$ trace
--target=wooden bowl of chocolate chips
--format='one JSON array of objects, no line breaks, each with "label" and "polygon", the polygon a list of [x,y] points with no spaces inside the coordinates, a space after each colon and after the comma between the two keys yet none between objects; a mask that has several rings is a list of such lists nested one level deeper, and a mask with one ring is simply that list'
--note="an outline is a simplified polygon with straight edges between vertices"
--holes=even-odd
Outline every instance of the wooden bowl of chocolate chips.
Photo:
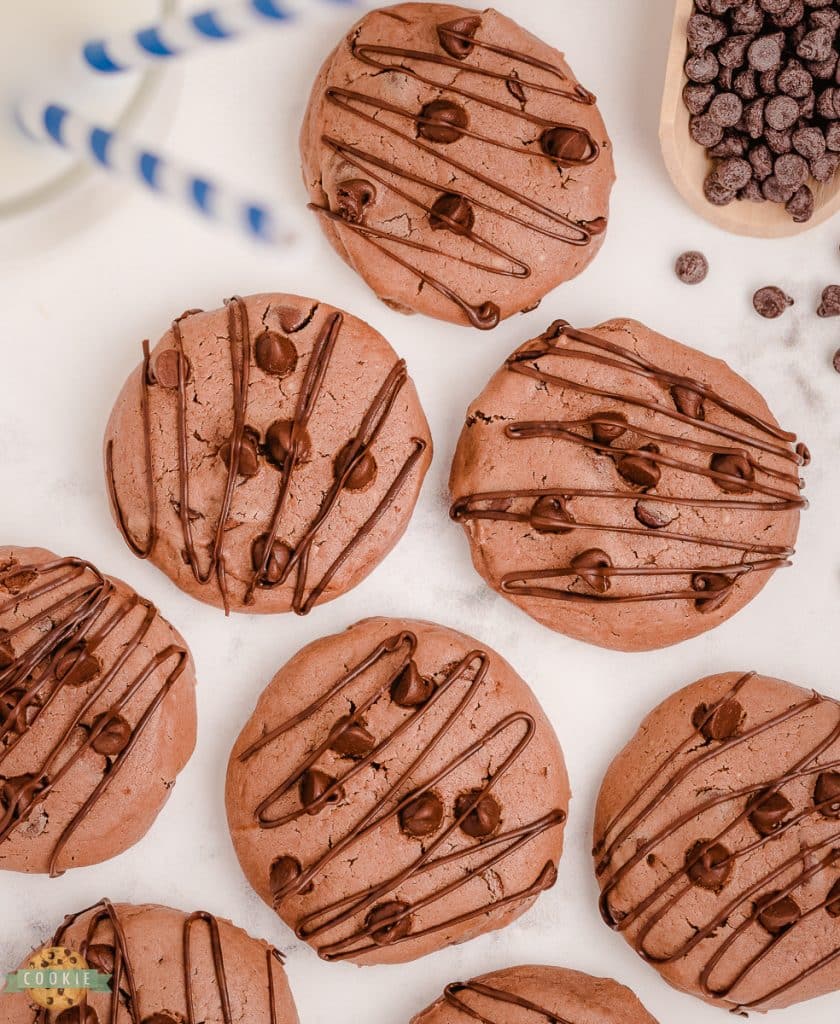
[{"label": "wooden bowl of chocolate chips", "polygon": [[757,237],[788,237],[824,222],[840,209],[840,6],[832,0],[676,0],[660,123],[660,139],[666,166],[677,189],[697,213],[728,232]]}]

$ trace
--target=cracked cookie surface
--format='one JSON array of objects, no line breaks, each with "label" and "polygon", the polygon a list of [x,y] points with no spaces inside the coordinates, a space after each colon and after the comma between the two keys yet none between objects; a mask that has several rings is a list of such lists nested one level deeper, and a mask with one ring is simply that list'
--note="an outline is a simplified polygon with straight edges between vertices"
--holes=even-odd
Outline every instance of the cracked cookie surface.
[{"label": "cracked cookie surface", "polygon": [[776,569],[790,564],[804,502],[800,471],[810,458],[806,447],[780,428],[763,398],[724,363],[669,339],[633,320],[617,319],[585,332],[558,320],[543,335],[517,349],[470,407],[450,472],[451,518],[464,525],[475,567],[491,586],[540,622],[563,633],[604,647],[632,651],[660,648],[697,635],[725,621],[756,596]]},{"label": "cracked cookie surface", "polygon": [[524,912],[556,879],[569,797],[568,780],[558,740],[533,694],[505,661],[485,645],[442,626],[409,620],[376,618],[360,622],[343,633],[321,639],[300,651],[272,680],[234,746],[228,766],[226,799],[229,827],[242,868],[258,895],[326,960],[351,960],[359,964],[403,962],[504,926]]},{"label": "cracked cookie surface", "polygon": [[145,835],[159,813],[196,744],[195,668],[183,639],[152,605],[121,581],[105,575],[81,558],[60,558],[41,548],[0,547],[0,869],[57,875],[70,868],[100,863],[126,850]]},{"label": "cracked cookie surface", "polygon": [[840,703],[787,682],[753,673],[731,672],[704,678],[671,696],[650,713],[607,771],[596,806],[593,851],[604,919],[676,988],[741,1014],[782,1008],[840,988]]},{"label": "cracked cookie surface", "polygon": [[531,309],[552,289],[580,273],[596,255],[604,238],[614,174],[611,143],[592,94],[577,82],[563,55],[493,9],[478,11],[445,4],[404,3],[370,12],[351,30],[325,62],[314,85],[301,133],[303,173],[311,204],[331,245],[389,307],[489,330],[514,313]]},{"label": "cracked cookie surface", "polygon": [[428,426],[406,366],[383,337],[364,322],[323,303],[291,295],[263,294],[229,300],[224,308],[211,312],[187,311],[151,350],[146,342],[143,362],[129,377],[114,407],[105,436],[105,466],[113,516],[131,549],[160,568],[185,592],[216,607],[251,613],[306,612],[356,586],[403,536],[433,452]]}]

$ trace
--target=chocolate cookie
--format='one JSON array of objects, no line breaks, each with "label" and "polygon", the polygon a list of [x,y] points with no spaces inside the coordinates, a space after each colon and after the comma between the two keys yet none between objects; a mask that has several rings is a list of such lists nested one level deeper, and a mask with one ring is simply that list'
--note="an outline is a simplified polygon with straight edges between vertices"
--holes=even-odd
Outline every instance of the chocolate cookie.
[{"label": "chocolate cookie", "polygon": [[703,679],[675,694],[653,711],[610,767],[600,792],[595,819],[595,856],[604,919],[675,987],[728,1009],[767,1011],[840,989],[840,703],[783,681],[752,674],[727,673]]},{"label": "chocolate cookie", "polygon": [[501,927],[520,916],[556,878],[570,793],[562,753],[552,728],[526,684],[498,654],[466,636],[430,623],[377,617],[305,647],[273,678],[233,748],[227,774],[227,811],[233,842],[245,873],[258,894],[325,960],[351,960],[361,964],[402,962]]},{"label": "chocolate cookie", "polygon": [[551,290],[584,270],[603,242],[614,172],[611,145],[592,93],[577,82],[563,55],[491,8],[480,11],[446,4],[404,3],[368,13],[328,57],[314,85],[301,134],[303,173],[313,207],[332,246],[390,307],[489,330],[513,313],[532,308]]},{"label": "chocolate cookie", "polygon": [[802,508],[800,468],[808,462],[807,449],[779,427],[761,396],[723,362],[681,345],[636,322],[621,319],[584,332],[558,320],[542,336],[516,350],[469,409],[451,470],[452,517],[466,528],[476,569],[496,590],[548,627],[601,646],[630,651],[660,648],[700,634],[732,616],[759,592],[774,570],[790,563]]},{"label": "chocolate cookie", "polygon": [[412,1020],[412,1024],[469,1024],[474,1020],[485,1024],[544,1024],[549,1021],[558,1024],[657,1024],[630,990],[612,980],[593,977],[573,970],[544,966],[520,966],[499,971],[465,982],[456,982],[447,986],[441,998]]},{"label": "chocolate cookie", "polygon": [[[180,1024],[197,1021],[207,1024],[297,1024],[298,1017],[283,967],[283,956],[268,943],[255,939],[228,921],[201,910],[190,914],[158,905],[113,904],[105,898],[91,908],[66,918],[47,945],[62,946],[78,951],[93,970],[112,976],[111,991],[103,993],[87,991],[85,1009],[78,1005],[43,1018],[53,1024]],[[25,994],[3,996],[6,1024],[32,1024],[34,1008]]]},{"label": "chocolate cookie", "polygon": [[100,863],[128,849],[149,830],[194,749],[196,728],[194,664],[183,640],[150,603],[121,581],[104,575],[82,558],[60,558],[41,548],[0,547],[0,868],[57,875],[70,868]]},{"label": "chocolate cookie", "polygon": [[144,361],[127,380],[112,413],[105,438],[106,473],[114,518],[130,547],[140,558],[148,558],[189,594],[228,611],[304,613],[354,587],[384,558],[405,531],[433,452],[428,426],[405,365],[381,335],[365,323],[330,306],[295,296],[268,294],[230,300],[223,309],[208,313],[193,310],[179,317],[153,350],[144,344]]}]

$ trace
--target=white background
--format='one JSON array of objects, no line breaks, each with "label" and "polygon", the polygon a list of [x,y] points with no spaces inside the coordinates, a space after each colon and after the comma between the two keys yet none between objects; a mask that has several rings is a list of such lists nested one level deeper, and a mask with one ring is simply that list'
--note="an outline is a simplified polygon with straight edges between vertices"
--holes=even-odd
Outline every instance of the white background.
[{"label": "white background", "polygon": [[[100,897],[206,908],[272,941],[288,953],[288,971],[304,1024],[359,1020],[367,1024],[402,1024],[437,996],[447,982],[521,962],[553,963],[616,977],[633,988],[660,1022],[724,1020],[723,1012],[671,991],[599,918],[589,853],[592,807],[604,770],[648,709],[676,688],[715,670],[758,669],[840,696],[837,673],[840,626],[840,460],[840,378],[831,370],[831,355],[840,343],[840,322],[815,317],[820,289],[840,279],[836,224],[785,242],[740,241],[706,225],[684,206],[666,176],[657,145],[658,106],[672,11],[671,0],[500,0],[499,7],[566,52],[579,78],[596,92],[614,143],[619,177],[605,248],[586,274],[546,298],[540,308],[487,334],[393,313],[378,302],[322,240],[312,217],[310,245],[287,259],[198,223],[174,208],[131,193],[85,231],[38,255],[15,258],[0,233],[0,399],[0,543],[36,544],[89,558],[152,598],[189,640],[199,669],[199,746],[152,831],[134,849],[108,864],[50,878],[0,875],[0,971],[11,969],[65,914]],[[228,751],[261,690],[280,665],[300,646],[369,614],[435,618],[497,647],[533,686],[557,729],[567,757],[574,795],[559,881],[521,921],[505,930],[403,967],[364,968],[321,963],[251,892],[236,862],[224,821],[223,786]],[[744,612],[710,634],[667,651],[634,656],[603,651],[551,633],[493,594],[472,570],[463,531],[448,520],[447,472],[466,407],[508,352],[559,316],[585,327],[615,315],[638,317],[666,334],[725,358],[765,394],[782,424],[805,438],[813,451],[798,556]],[[141,339],[159,337],[172,317],[188,307],[216,308],[227,295],[267,290],[318,296],[372,322],[408,361],[431,424],[437,452],[412,524],[398,548],[357,591],[303,618],[229,618],[182,595],[155,568],[132,557],[110,521],[100,462],[101,438],[111,403],[140,354]],[[297,129],[316,69],[353,17],[337,11],[327,27],[304,25],[194,59],[166,83],[166,104],[174,109],[171,128],[158,142],[247,186],[304,203],[297,153]],[[796,297],[796,305],[778,322],[760,321],[749,304],[755,287],[777,282]],[[708,282],[694,289],[678,284],[670,267],[685,248],[704,249],[712,263]],[[839,993],[776,1016],[793,1024],[837,1024]]]}]

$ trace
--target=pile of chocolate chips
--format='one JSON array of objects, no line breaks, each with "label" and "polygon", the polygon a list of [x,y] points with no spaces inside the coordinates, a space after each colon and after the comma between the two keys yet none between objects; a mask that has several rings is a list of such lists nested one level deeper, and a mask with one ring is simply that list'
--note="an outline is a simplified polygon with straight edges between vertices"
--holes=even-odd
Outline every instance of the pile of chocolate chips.
[{"label": "pile of chocolate chips", "polygon": [[809,221],[814,211],[814,195],[809,181],[828,182],[840,165],[840,72],[839,59],[840,0],[695,0],[687,31],[689,54],[684,67],[689,80],[684,89],[684,102],[690,113],[690,135],[716,162],[703,187],[709,203],[725,205],[736,199],[782,203],[795,222]]}]

